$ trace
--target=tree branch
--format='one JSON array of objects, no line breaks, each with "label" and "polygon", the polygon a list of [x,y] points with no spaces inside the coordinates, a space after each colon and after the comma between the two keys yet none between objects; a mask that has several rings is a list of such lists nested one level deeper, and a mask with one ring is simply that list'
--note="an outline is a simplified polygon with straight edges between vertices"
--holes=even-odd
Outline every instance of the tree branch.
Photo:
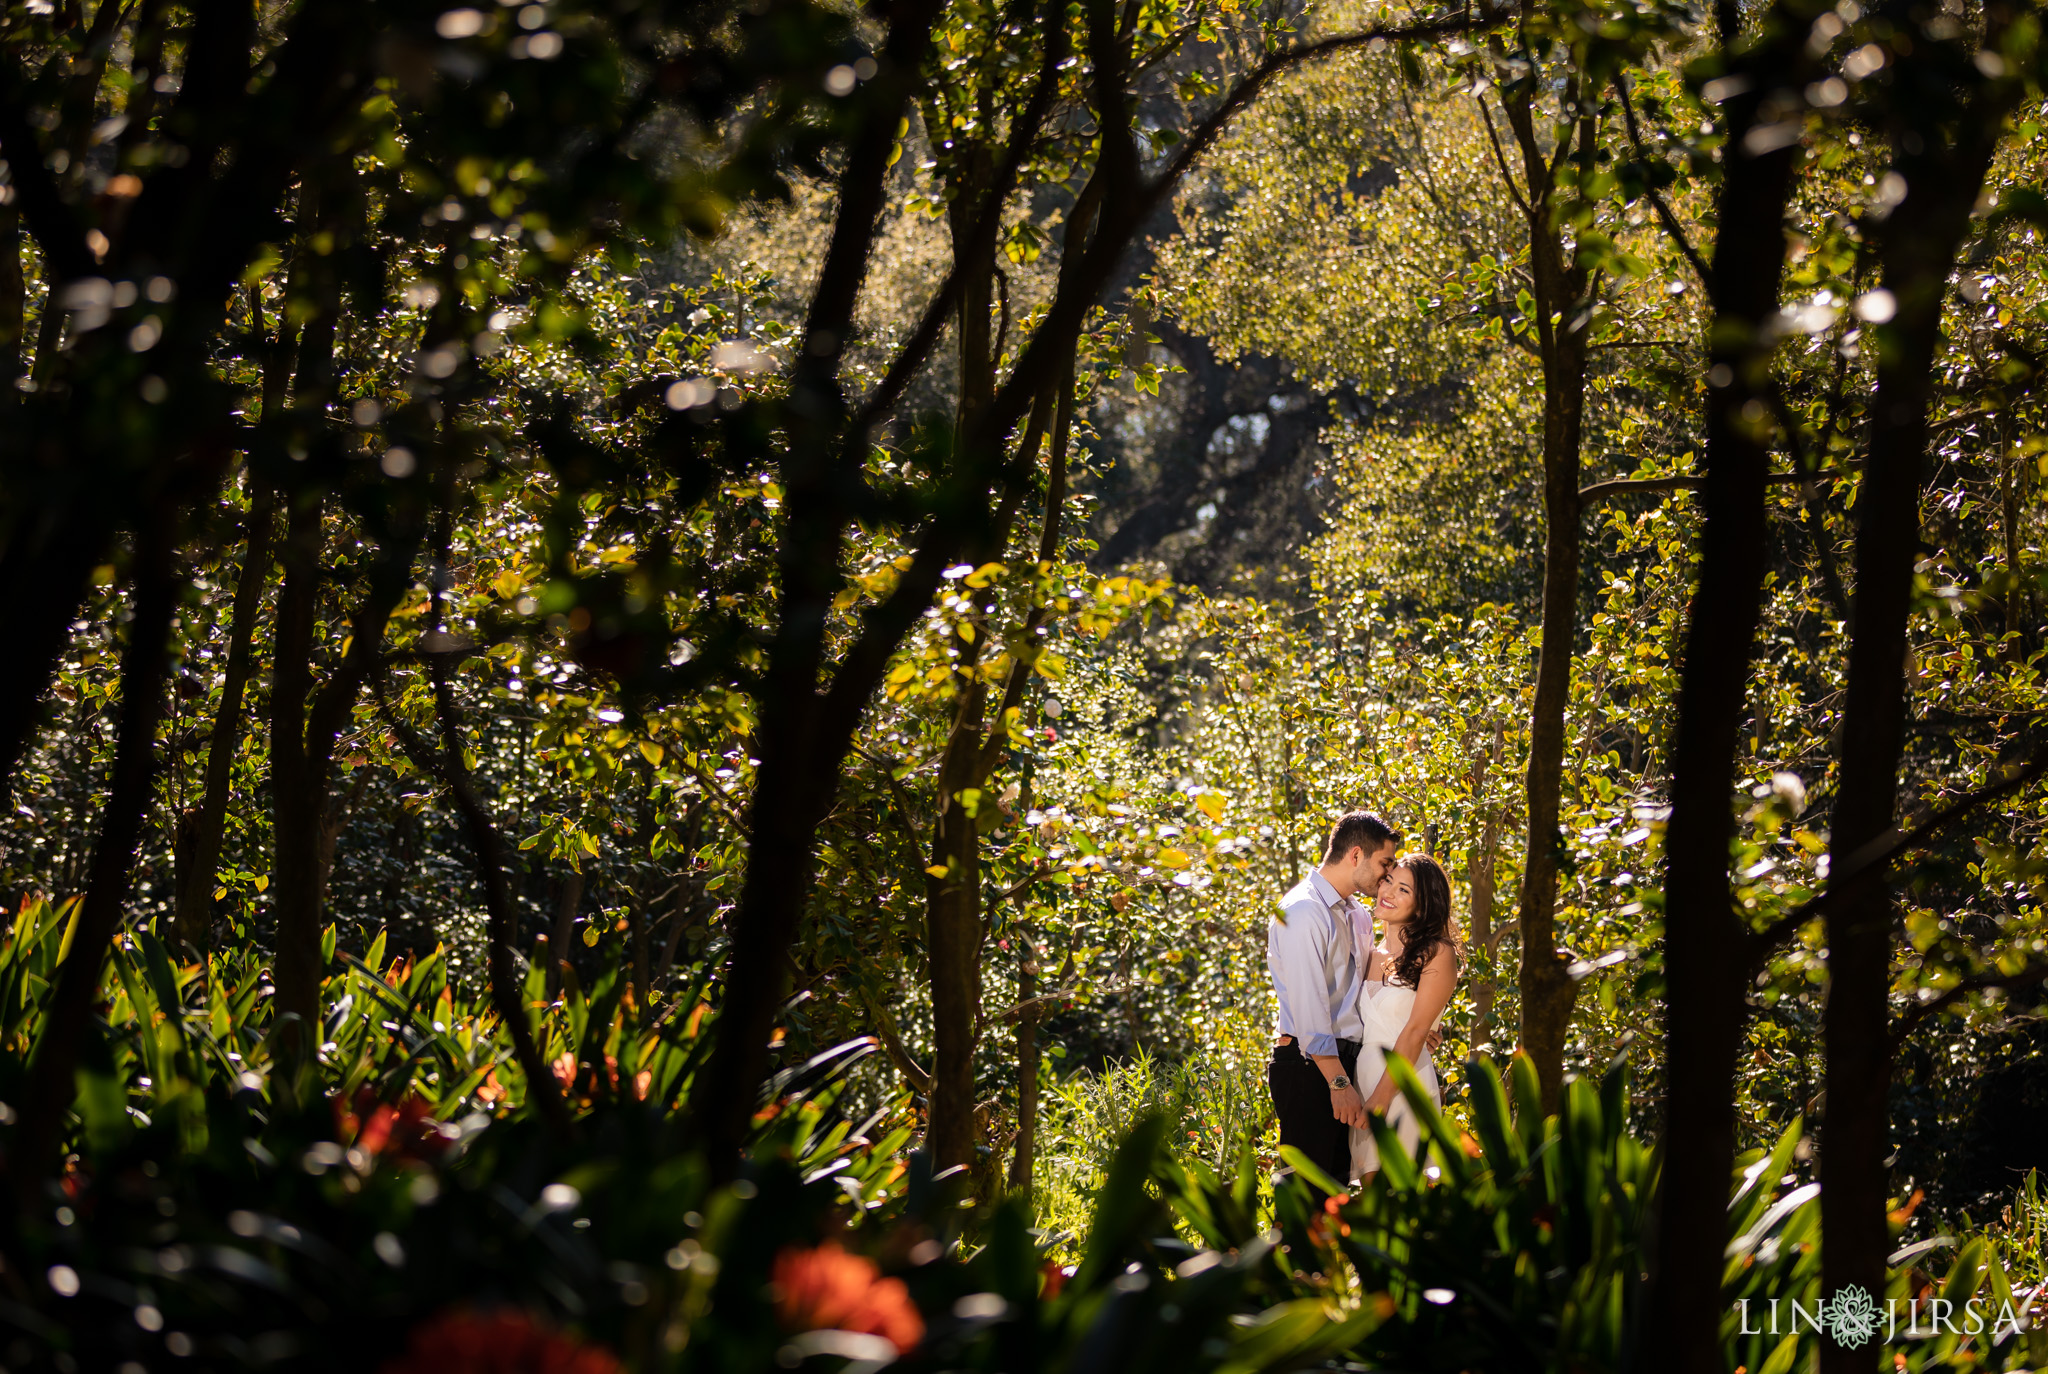
[{"label": "tree branch", "polygon": [[1939,809],[1911,829],[1903,832],[1895,828],[1848,856],[1840,871],[1830,871],[1828,889],[1790,910],[1751,937],[1749,967],[1752,974],[1760,970],[1778,946],[1790,938],[1804,924],[1826,913],[1855,880],[1875,869],[1880,869],[1899,855],[1922,846],[1938,832],[1975,810],[2015,793],[2048,774],[2048,747],[2042,748],[2033,759],[1997,783],[1988,784]]},{"label": "tree branch", "polygon": [[1048,15],[1045,55],[1034,90],[1013,126],[1010,142],[994,176],[983,213],[970,237],[968,253],[956,257],[913,331],[849,426],[843,456],[854,457],[873,426],[894,407],[918,370],[922,368],[952,312],[960,283],[960,262],[981,260],[992,248],[1000,229],[1002,209],[1058,93],[1060,67],[1068,52],[1064,11],[1054,11]]},{"label": "tree branch", "polygon": [[[1579,490],[1579,500],[1582,504],[1615,495],[1643,492],[1701,488],[1706,479],[1700,476],[1678,475],[1672,477],[1612,479],[1592,484]],[[1824,480],[1848,475],[1839,468],[1810,473],[1779,473],[1766,475],[1765,482],[1775,484]]]},{"label": "tree branch", "polygon": [[[1081,989],[1070,986],[1017,1003],[993,1015],[990,1020],[996,1022],[1009,1021],[1027,1013],[1036,1013],[1055,1003],[1072,999],[1081,994]],[[1130,990],[1130,983],[1117,983],[1098,990],[1096,997],[1117,997]]]},{"label": "tree branch", "polygon": [[0,150],[9,164],[10,178],[23,219],[61,284],[95,274],[97,267],[78,222],[47,167],[40,142],[26,116],[26,83],[12,55],[0,60]]},{"label": "tree branch", "polygon": [[1381,42],[1444,37],[1474,31],[1494,23],[1499,16],[1489,6],[1474,17],[1462,17],[1367,30],[1323,39],[1273,54],[1250,73],[1227,95],[1221,104],[1192,131],[1169,166],[1146,191],[1144,210],[1149,211],[1166,191],[1179,182],[1196,161],[1221,134],[1232,118],[1255,98],[1275,78],[1296,67]]},{"label": "tree branch", "polygon": [[930,1097],[932,1084],[931,1074],[912,1058],[893,1018],[866,987],[858,988],[858,994],[876,1028],[877,1035],[890,1059],[919,1096]]},{"label": "tree branch", "polygon": [[1894,1053],[1920,1024],[1974,993],[2037,985],[2048,980],[2048,962],[2031,966],[2015,974],[1990,974],[1968,977],[1928,1001],[1915,1004],[1904,1012],[1890,1032]]},{"label": "tree branch", "polygon": [[374,690],[380,713],[415,765],[447,786],[467,829],[485,898],[489,928],[489,990],[491,1003],[512,1039],[514,1059],[528,1079],[528,1095],[551,1128],[567,1130],[570,1118],[551,1072],[541,1057],[512,976],[510,941],[514,915],[504,871],[501,836],[472,784],[462,756],[444,665],[437,664],[436,713],[444,743],[436,751],[395,713],[387,691],[387,679],[379,675]]},{"label": "tree branch", "polygon": [[[1714,292],[1711,272],[1692,244],[1675,214],[1654,187],[1646,185],[1645,190],[1667,235],[1691,267],[1711,298]],[[1643,142],[1625,77],[1617,71],[1615,79],[1628,135],[1639,156],[1647,160],[1650,155]]]},{"label": "tree branch", "polygon": [[895,764],[887,758],[856,745],[855,752],[881,770],[892,796],[895,814],[914,855],[924,856],[924,841],[915,822],[909,796],[901,781],[894,774]]},{"label": "tree branch", "polygon": [[1803,478],[1811,478],[1805,489],[1804,512],[1809,533],[1820,568],[1823,585],[1841,620],[1847,625],[1853,621],[1853,605],[1843,583],[1825,530],[1824,510],[1817,483],[1822,474],[1801,438],[1798,418],[1779,387],[1772,386],[1771,401],[1792,453],[1795,468]]},{"label": "tree branch", "polygon": [[1474,97],[1480,108],[1487,136],[1505,185],[1513,202],[1526,218],[1534,219],[1534,213],[1517,184],[1507,162],[1483,94]]}]

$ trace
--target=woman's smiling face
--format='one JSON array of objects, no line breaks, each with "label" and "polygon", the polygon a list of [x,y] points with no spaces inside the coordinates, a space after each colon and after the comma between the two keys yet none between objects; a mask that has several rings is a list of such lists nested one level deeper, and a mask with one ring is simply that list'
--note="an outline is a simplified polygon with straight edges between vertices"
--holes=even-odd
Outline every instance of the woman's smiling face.
[{"label": "woman's smiling face", "polygon": [[1413,873],[1403,867],[1396,867],[1380,881],[1374,904],[1374,915],[1382,924],[1403,924],[1413,915],[1416,903]]}]

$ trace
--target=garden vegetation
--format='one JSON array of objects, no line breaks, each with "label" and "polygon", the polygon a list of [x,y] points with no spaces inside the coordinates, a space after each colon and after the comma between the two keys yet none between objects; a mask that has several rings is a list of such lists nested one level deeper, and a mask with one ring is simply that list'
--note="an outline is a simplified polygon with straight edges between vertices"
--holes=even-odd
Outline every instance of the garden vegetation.
[{"label": "garden vegetation", "polygon": [[[453,0],[24,0],[0,24],[0,1143],[0,1370],[1221,1370],[2026,1369],[2048,1364],[2048,1034],[2048,682],[2048,401],[2048,50],[2031,0],[1545,0],[1410,7],[1371,0]],[[1397,1064],[1424,1135],[1354,1194],[1278,1144],[1262,1074],[1272,1030],[1264,929],[1338,813],[1380,811],[1452,874],[1466,950],[1437,1103]]]}]

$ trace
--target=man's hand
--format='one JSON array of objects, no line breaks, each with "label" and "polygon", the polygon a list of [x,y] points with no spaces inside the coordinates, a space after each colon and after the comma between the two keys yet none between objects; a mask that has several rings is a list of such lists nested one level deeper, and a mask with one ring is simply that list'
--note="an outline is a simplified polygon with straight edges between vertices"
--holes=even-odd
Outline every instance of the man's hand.
[{"label": "man's hand", "polygon": [[1348,1086],[1340,1089],[1332,1087],[1331,1094],[1332,1109],[1336,1119],[1348,1126],[1363,1129],[1368,1124],[1365,1105],[1356,1088]]},{"label": "man's hand", "polygon": [[1444,1039],[1441,1029],[1433,1027],[1424,1038],[1424,1046],[1434,1058]]}]

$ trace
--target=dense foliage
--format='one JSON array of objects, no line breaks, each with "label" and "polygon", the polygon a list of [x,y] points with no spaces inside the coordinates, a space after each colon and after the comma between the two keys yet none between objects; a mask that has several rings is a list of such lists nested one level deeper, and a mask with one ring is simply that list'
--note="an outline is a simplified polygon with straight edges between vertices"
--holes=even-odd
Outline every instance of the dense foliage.
[{"label": "dense foliage", "polygon": [[[1875,1352],[1747,1314],[1855,1294],[2013,1310],[2014,1322],[1883,1345],[1910,1369],[2038,1366],[2048,1111],[2039,1015],[2048,975],[2043,526],[2048,73],[2032,4],[1555,2],[1437,9],[1238,0],[1031,3],[601,0],[465,5],[31,0],[0,20],[0,585],[10,620],[0,695],[0,1185],[0,1361],[8,1368],[696,1368],[1623,1368],[1668,1345],[1688,1370],[1867,1369]],[[1277,1143],[1267,1095],[1266,920],[1341,811],[1378,809],[1453,873],[1466,947],[1424,1144],[1348,1197]]]}]

